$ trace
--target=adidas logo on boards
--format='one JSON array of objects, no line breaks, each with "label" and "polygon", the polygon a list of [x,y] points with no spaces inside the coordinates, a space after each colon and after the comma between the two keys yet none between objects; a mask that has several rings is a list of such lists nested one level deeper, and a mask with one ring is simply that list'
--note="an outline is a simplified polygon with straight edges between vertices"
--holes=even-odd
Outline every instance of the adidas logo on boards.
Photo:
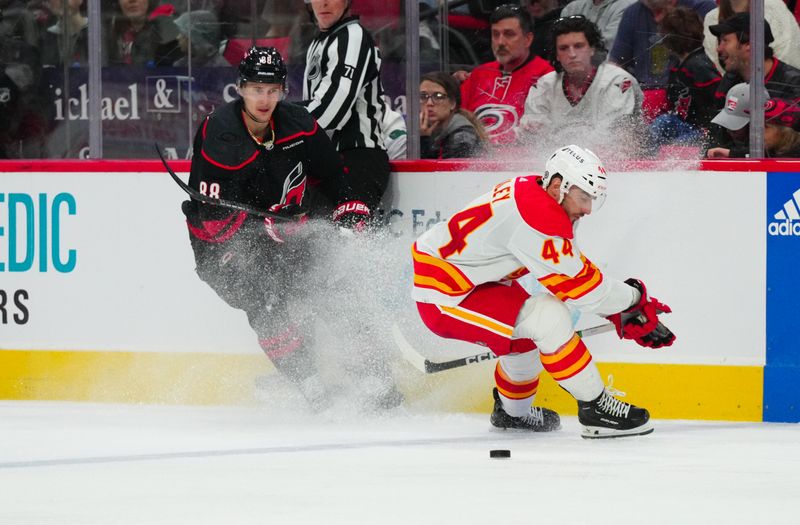
[{"label": "adidas logo on boards", "polygon": [[798,189],[784,205],[782,210],[778,211],[774,216],[775,221],[768,223],[768,233],[772,236],[800,236],[800,211],[797,206],[800,206],[800,189]]}]

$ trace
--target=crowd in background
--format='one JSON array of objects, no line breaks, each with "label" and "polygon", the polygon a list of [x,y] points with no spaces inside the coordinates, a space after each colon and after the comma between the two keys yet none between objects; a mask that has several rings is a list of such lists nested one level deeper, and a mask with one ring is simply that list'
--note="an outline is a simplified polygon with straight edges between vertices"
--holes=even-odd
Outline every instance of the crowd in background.
[{"label": "crowd in background", "polygon": [[[444,25],[438,3],[434,0],[420,2],[420,127],[407,137],[419,137],[422,158],[447,158],[507,155],[530,147],[548,148],[577,140],[608,155],[622,144],[637,157],[657,158],[674,153],[689,157],[746,155],[748,126],[733,130],[713,120],[731,106],[750,104],[731,90],[750,79],[749,0],[642,0],[523,0],[506,4],[484,0],[456,3]],[[316,28],[304,0],[102,0],[101,64],[105,67],[133,66],[152,71],[161,68],[234,68],[251,44],[275,46],[288,64],[302,66]],[[87,67],[89,54],[87,0],[0,0],[0,149],[0,158],[60,156],[45,144],[56,127],[56,98],[68,91],[70,72]],[[780,127],[781,147],[766,145],[767,156],[790,156],[798,142],[797,118],[793,116],[800,94],[800,1],[765,0],[765,83],[771,111],[767,117],[767,128]],[[403,9],[401,1],[352,0],[352,10],[372,34],[384,62],[403,63],[405,51]],[[398,113],[407,114],[408,105],[387,103],[384,134],[391,158],[403,158],[405,151],[391,140],[391,134],[406,140]]]}]

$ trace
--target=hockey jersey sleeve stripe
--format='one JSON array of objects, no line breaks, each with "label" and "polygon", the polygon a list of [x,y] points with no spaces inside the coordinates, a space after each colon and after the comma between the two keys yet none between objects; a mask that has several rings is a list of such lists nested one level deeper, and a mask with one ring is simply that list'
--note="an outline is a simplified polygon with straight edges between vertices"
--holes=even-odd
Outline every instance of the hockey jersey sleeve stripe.
[{"label": "hockey jersey sleeve stripe", "polygon": [[472,311],[459,307],[455,307],[439,306],[440,311],[445,315],[447,315],[466,323],[485,329],[502,336],[510,338],[513,332],[513,327]]},{"label": "hockey jersey sleeve stripe", "polygon": [[591,360],[591,355],[579,335],[574,333],[573,337],[553,354],[541,354],[541,361],[545,369],[552,375],[553,379],[560,380],[567,379],[575,375],[584,369]]},{"label": "hockey jersey sleeve stripe", "polygon": [[495,370],[495,379],[499,392],[510,399],[523,399],[534,396],[538,390],[539,382],[538,376],[532,380],[521,382],[514,381],[509,378],[498,361]]},{"label": "hockey jersey sleeve stripe", "polygon": [[462,295],[473,289],[474,285],[458,268],[442,260],[418,251],[415,244],[412,249],[414,272],[414,285],[425,288],[432,288],[444,294],[453,296]]},{"label": "hockey jersey sleeve stripe", "polygon": [[201,152],[203,157],[210,163],[213,165],[226,170],[238,170],[242,168],[250,163],[259,155],[258,149],[246,160],[239,165],[231,166],[226,165],[216,161],[209,156],[204,149]]},{"label": "hockey jersey sleeve stripe", "polygon": [[569,299],[576,300],[586,295],[598,287],[603,279],[602,273],[593,263],[581,255],[581,259],[584,264],[580,272],[575,277],[562,274],[550,274],[539,279],[540,283],[553,293],[556,297],[563,301]]}]

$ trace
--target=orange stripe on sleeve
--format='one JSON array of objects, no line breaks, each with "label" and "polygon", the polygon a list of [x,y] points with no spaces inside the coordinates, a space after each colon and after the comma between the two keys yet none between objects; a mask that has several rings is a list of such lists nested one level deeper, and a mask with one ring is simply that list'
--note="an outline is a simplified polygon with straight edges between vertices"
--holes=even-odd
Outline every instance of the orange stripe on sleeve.
[{"label": "orange stripe on sleeve", "polygon": [[414,285],[423,288],[431,288],[447,295],[456,296],[465,294],[474,288],[474,284],[455,266],[445,261],[419,251],[414,243],[412,250],[414,273]]}]

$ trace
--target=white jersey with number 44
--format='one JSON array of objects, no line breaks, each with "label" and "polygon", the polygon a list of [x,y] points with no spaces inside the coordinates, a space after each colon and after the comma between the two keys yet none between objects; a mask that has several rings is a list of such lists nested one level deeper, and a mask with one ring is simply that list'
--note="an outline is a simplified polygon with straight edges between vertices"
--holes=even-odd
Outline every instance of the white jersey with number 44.
[{"label": "white jersey with number 44", "polygon": [[526,275],[535,279],[550,293],[564,302],[584,312],[606,315],[626,309],[634,300],[633,289],[621,281],[604,276],[598,267],[581,253],[574,239],[573,226],[563,208],[539,186],[537,178],[530,176],[504,181],[453,215],[448,221],[439,223],[419,237],[412,248],[414,264],[414,284],[413,297],[416,301],[447,306],[456,306],[476,287],[484,283],[510,281]]}]

